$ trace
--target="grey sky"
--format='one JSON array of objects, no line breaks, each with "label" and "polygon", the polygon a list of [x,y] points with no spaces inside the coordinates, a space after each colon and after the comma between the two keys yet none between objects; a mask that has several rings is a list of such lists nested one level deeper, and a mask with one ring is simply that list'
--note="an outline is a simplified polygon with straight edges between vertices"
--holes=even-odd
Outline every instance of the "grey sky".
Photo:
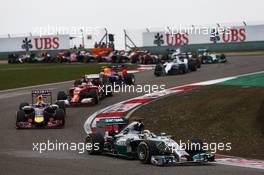
[{"label": "grey sky", "polygon": [[1,20],[0,35],[6,35],[7,33],[18,34],[33,32],[34,28],[48,25],[55,26],[79,27],[77,26],[98,27],[107,27],[109,31],[115,33],[118,47],[123,47],[122,29],[134,29],[173,26],[177,25],[206,24],[237,22],[245,20],[250,22],[257,21],[263,21],[264,13],[264,2],[261,0],[220,0],[159,0],[96,0],[98,1],[82,0],[67,1],[57,0],[9,0],[0,2],[0,18]]}]

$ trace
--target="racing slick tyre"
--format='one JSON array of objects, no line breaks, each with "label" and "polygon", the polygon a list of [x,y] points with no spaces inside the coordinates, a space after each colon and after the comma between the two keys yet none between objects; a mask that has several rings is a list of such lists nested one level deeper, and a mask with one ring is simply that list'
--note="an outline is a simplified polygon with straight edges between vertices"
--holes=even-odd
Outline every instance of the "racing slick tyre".
[{"label": "racing slick tyre", "polygon": [[225,54],[221,54],[220,57],[220,59],[223,59],[221,60],[225,59],[226,59],[226,58]]},{"label": "racing slick tyre", "polygon": [[165,75],[165,71],[163,65],[157,64],[154,71],[154,75],[157,76],[161,76]]},{"label": "racing slick tyre", "polygon": [[218,62],[221,63],[226,63],[227,62],[225,54],[221,54],[219,59]]},{"label": "racing slick tyre", "polygon": [[29,106],[29,103],[25,102],[21,103],[19,106],[19,110],[22,110],[24,108],[22,107]]},{"label": "racing slick tyre", "polygon": [[16,118],[16,122],[26,122],[25,112],[23,110],[19,110],[18,112],[17,110]]},{"label": "racing slick tyre", "polygon": [[138,146],[137,150],[137,154],[138,158],[141,162],[141,163],[146,164],[150,164],[151,162],[151,157],[155,155],[158,155],[159,153],[159,151],[155,142],[151,141],[142,141]]},{"label": "racing slick tyre", "polygon": [[135,78],[134,74],[126,74],[128,75],[124,77],[125,84],[130,85],[134,85],[135,83]]},{"label": "racing slick tyre", "polygon": [[197,68],[201,68],[201,63],[202,65],[201,61],[198,60]]},{"label": "racing slick tyre", "polygon": [[154,75],[158,77],[161,76],[162,76],[162,72],[154,71]]},{"label": "racing slick tyre", "polygon": [[61,128],[64,127],[65,123],[65,114],[63,110],[61,109],[56,109],[55,114],[54,118],[55,116],[55,120],[60,120],[61,122],[61,124],[57,127]]},{"label": "racing slick tyre", "polygon": [[59,63],[60,62],[60,58],[58,57],[56,57],[52,59],[52,62],[55,63]]},{"label": "racing slick tyre", "polygon": [[189,65],[189,69],[192,71],[197,71],[197,66],[195,62],[191,62]]},{"label": "racing slick tyre", "polygon": [[182,74],[186,74],[188,71],[185,65],[181,64],[179,66],[179,73]]},{"label": "racing slick tyre", "polygon": [[168,75],[172,75],[181,74],[181,72],[182,74],[181,69],[179,69],[174,66],[168,71]]},{"label": "racing slick tyre", "polygon": [[92,89],[91,91],[90,89],[89,96],[94,99],[94,104],[98,104],[99,102],[99,98],[98,94],[96,90]]},{"label": "racing slick tyre", "polygon": [[19,110],[18,112],[17,110],[16,119],[16,128],[19,129],[20,129],[19,125],[17,124],[20,122],[26,122],[25,112],[23,110]]},{"label": "racing slick tyre", "polygon": [[225,54],[220,54],[220,57],[221,59],[225,59],[226,58]]},{"label": "racing slick tyre", "polygon": [[[91,155],[101,154],[103,152],[104,144],[104,139],[102,135],[98,133],[90,133],[92,134],[88,134],[85,140],[85,143],[86,147],[85,145],[86,149],[88,147],[90,148],[85,151],[89,152],[87,153]],[[86,145],[89,144],[91,145]]]},{"label": "racing slick tyre", "polygon": [[59,109],[62,109],[66,115],[66,112],[65,103],[61,101],[59,101],[54,104],[58,105]]},{"label": "racing slick tyre", "polygon": [[57,95],[57,99],[58,101],[61,100],[66,100],[67,98],[67,96],[65,92],[63,91],[59,91]]}]

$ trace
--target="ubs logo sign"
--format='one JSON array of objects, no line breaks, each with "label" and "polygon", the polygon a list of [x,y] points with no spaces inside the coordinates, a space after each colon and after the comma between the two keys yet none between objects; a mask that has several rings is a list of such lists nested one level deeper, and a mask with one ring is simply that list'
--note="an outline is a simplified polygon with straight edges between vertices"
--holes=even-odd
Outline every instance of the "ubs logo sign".
[{"label": "ubs logo sign", "polygon": [[214,43],[221,42],[227,43],[234,42],[242,42],[246,41],[246,32],[245,28],[239,28],[241,29],[233,28],[227,31],[220,32],[214,29],[211,32],[210,41]]},{"label": "ubs logo sign", "polygon": [[40,50],[44,49],[46,50],[53,49],[58,49],[60,46],[60,41],[58,37],[45,37],[33,38],[32,40],[26,37],[22,42],[22,49],[28,51],[33,48],[38,49],[36,50]]}]

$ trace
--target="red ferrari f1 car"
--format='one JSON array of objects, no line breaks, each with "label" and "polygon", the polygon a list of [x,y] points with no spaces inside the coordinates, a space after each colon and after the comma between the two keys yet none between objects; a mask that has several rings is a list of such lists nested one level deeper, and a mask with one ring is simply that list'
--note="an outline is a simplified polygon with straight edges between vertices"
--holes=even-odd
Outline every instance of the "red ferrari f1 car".
[{"label": "red ferrari f1 car", "polygon": [[75,81],[74,83],[74,87],[70,88],[68,93],[67,95],[64,91],[60,91],[57,95],[57,101],[59,102],[63,102],[66,106],[87,105],[94,105],[99,103],[99,100],[112,95],[111,89],[111,85],[104,83],[100,80],[100,78],[99,74],[92,74],[90,75],[86,75],[80,79]]}]

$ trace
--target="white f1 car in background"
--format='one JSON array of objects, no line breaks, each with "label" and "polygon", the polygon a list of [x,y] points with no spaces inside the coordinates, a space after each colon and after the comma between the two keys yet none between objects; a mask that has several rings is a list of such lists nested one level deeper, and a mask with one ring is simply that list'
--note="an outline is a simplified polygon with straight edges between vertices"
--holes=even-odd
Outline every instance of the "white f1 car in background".
[{"label": "white f1 car in background", "polygon": [[154,75],[158,76],[169,75],[184,74],[191,71],[196,71],[198,67],[198,63],[190,59],[188,55],[184,53],[182,53],[178,50],[175,52],[171,55],[171,61],[165,62],[164,64],[158,63],[155,68]]},{"label": "white f1 car in background", "polygon": [[203,64],[221,63],[223,63],[227,62],[226,56],[223,54],[215,54],[211,53],[206,49],[198,49],[198,57],[200,57]]}]

